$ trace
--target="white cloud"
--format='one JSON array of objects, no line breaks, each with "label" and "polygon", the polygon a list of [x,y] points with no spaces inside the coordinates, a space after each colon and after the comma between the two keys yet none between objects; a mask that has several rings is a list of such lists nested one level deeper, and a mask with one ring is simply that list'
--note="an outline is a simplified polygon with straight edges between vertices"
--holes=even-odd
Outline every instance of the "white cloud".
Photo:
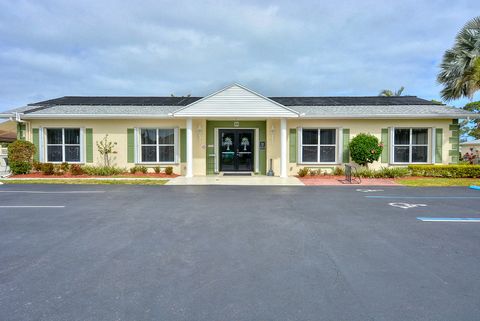
[{"label": "white cloud", "polygon": [[434,2],[404,1],[343,1],[327,2],[305,1],[244,1],[240,2],[218,1],[142,1],[142,5],[122,1],[106,0],[69,1],[39,0],[0,1],[0,110],[43,99],[66,95],[158,95],[181,94],[205,95],[231,82],[240,82],[266,95],[376,95],[381,89],[405,86],[407,93],[437,99],[440,88],[435,82],[439,62],[445,49],[451,46],[457,30],[480,9],[479,1],[438,1]]}]

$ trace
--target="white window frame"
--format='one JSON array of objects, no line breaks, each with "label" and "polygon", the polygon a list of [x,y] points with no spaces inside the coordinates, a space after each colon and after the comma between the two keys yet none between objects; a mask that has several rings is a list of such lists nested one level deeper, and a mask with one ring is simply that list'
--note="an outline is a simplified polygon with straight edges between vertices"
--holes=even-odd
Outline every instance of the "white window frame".
[{"label": "white window frame", "polygon": [[[59,164],[63,163],[76,164],[80,164],[84,163],[84,145],[85,147],[83,136],[84,131],[82,127],[47,127],[42,129],[40,134],[42,138],[44,137],[45,144],[44,155],[43,159],[48,163]],[[65,161],[65,146],[78,146],[80,149],[80,161]],[[65,144],[65,129],[79,129],[79,144]],[[48,156],[48,146],[62,146],[62,161],[49,161]],[[48,144],[48,130],[53,130],[56,129],[62,129],[62,144]],[[43,147],[43,138],[41,143]]]},{"label": "white window frame", "polygon": [[[339,154],[339,129],[330,127],[304,127],[299,129],[299,152],[298,150],[299,158],[299,164],[338,164]],[[320,149],[325,146],[335,146],[335,160],[332,162],[322,162],[320,159]],[[303,161],[303,146],[314,146],[318,147],[317,150],[317,162],[307,162]],[[320,130],[335,130],[335,144],[321,144],[320,137]],[[317,130],[317,144],[303,144],[303,130]]]},{"label": "white window frame", "polygon": [[[431,129],[427,127],[393,127],[392,130],[391,148],[392,152],[392,164],[429,164],[431,156],[430,155],[431,147],[430,149],[431,135]],[[413,129],[427,129],[427,144],[412,144],[412,135]],[[412,151],[413,147],[417,147],[418,146],[427,147],[427,160],[424,162],[413,162],[412,159],[413,154]],[[409,147],[409,162],[395,162],[395,147]],[[398,129],[409,129],[409,144],[395,144],[395,131]]]},{"label": "white window frame", "polygon": [[[177,164],[179,159],[178,152],[178,128],[174,128],[170,127],[167,128],[163,127],[141,127],[136,130],[137,132],[137,158],[136,163],[141,164],[168,164],[170,165]],[[162,146],[174,146],[174,157],[173,161],[159,161],[159,151]],[[147,162],[142,161],[142,146],[152,146],[156,147],[156,161],[145,161]],[[174,130],[174,140],[173,144],[159,144],[159,130]],[[156,130],[156,144],[142,144],[141,137],[142,139],[142,130]]]}]

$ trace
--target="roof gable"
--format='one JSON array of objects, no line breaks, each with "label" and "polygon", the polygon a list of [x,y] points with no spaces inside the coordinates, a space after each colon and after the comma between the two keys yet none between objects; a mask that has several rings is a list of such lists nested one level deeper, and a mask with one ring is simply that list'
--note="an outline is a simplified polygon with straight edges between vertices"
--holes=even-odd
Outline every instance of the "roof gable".
[{"label": "roof gable", "polygon": [[233,84],[219,91],[194,102],[174,112],[172,116],[181,117],[231,117],[246,118],[269,117],[299,117],[299,113],[272,100],[257,93],[238,84]]}]

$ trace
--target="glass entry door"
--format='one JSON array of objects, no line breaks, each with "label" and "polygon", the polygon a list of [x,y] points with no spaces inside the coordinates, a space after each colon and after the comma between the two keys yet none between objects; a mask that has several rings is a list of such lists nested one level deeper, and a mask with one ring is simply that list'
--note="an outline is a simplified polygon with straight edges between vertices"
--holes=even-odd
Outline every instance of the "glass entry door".
[{"label": "glass entry door", "polygon": [[219,129],[219,141],[220,171],[228,172],[243,171],[254,171],[254,130],[248,129]]}]

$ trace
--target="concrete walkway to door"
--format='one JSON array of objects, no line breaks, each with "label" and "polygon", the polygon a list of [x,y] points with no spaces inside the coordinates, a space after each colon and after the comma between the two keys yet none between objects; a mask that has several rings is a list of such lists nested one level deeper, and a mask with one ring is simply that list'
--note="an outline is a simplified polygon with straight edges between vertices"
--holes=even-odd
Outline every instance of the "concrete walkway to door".
[{"label": "concrete walkway to door", "polygon": [[264,176],[201,176],[188,178],[183,176],[179,176],[168,181],[165,185],[242,185],[275,186],[302,186],[304,185],[297,177],[289,177],[285,178]]}]

